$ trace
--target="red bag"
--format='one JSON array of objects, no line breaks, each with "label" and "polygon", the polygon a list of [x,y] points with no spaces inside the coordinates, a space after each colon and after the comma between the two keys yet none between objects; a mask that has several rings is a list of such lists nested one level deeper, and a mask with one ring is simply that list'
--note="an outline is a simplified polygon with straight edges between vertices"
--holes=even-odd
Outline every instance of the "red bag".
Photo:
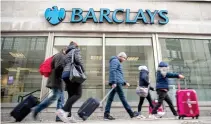
[{"label": "red bag", "polygon": [[49,58],[44,61],[40,66],[39,70],[40,74],[46,77],[49,77],[51,73],[52,69],[51,67],[51,63],[53,59],[53,56]]},{"label": "red bag", "polygon": [[[165,114],[164,105],[163,103],[158,109],[157,111],[160,116],[160,118]],[[158,103],[158,100],[153,100],[152,102],[154,106]],[[149,106],[149,114],[151,114],[153,109]],[[162,116],[161,117],[161,115],[162,115]]]},{"label": "red bag", "polygon": [[178,89],[176,93],[177,105],[177,109],[179,117],[179,119],[181,118],[183,119],[185,117],[190,117],[198,119],[200,113],[199,112],[199,108],[197,95],[195,90],[191,89],[186,89],[182,90],[180,89],[180,85],[178,82]]}]

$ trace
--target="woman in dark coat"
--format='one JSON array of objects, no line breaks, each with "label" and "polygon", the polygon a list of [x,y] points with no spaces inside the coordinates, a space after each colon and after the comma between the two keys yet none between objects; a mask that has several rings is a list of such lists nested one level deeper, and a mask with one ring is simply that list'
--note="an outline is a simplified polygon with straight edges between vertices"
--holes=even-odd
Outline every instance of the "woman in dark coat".
[{"label": "woman in dark coat", "polygon": [[[139,86],[142,87],[149,88],[149,89],[154,91],[154,88],[150,86],[149,77],[149,72],[147,67],[145,66],[139,66],[139,68],[138,68],[140,72],[139,75]],[[140,114],[137,118],[147,118],[141,114],[141,112],[142,106],[145,99],[145,97],[140,97],[138,108],[138,111]],[[148,92],[148,94],[146,98],[148,101],[151,108],[153,108],[152,100],[150,92]]]},{"label": "woman in dark coat", "polygon": [[[72,123],[76,122],[76,121],[72,115],[71,112],[72,107],[75,102],[81,97],[82,93],[82,84],[77,83],[69,81],[70,70],[72,59],[74,59],[74,63],[80,66],[83,72],[85,72],[84,68],[80,51],[78,48],[78,46],[75,42],[71,42],[67,48],[67,49],[65,57],[65,63],[63,72],[62,77],[66,85],[66,89],[68,93],[68,98],[65,105],[64,105],[63,109],[60,109],[56,112],[60,119],[64,122],[69,123],[67,122],[72,122]],[[74,54],[74,58],[72,58],[72,54]]]}]

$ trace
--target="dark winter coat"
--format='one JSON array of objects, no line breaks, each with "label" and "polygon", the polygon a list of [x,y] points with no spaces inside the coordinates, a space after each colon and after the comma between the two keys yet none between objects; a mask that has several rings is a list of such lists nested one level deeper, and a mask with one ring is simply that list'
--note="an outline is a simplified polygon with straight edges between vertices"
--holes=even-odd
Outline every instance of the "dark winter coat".
[{"label": "dark winter coat", "polygon": [[113,84],[119,83],[124,85],[126,81],[125,81],[123,72],[122,65],[119,60],[117,56],[112,56],[110,60],[109,69],[109,83],[110,85]]},{"label": "dark winter coat", "polygon": [[[150,85],[149,78],[149,72],[146,70],[141,70],[139,74],[139,86],[143,87],[147,87]],[[150,86],[149,88],[151,89],[149,90],[154,90],[154,88]]]},{"label": "dark winter coat", "polygon": [[165,89],[169,90],[169,86],[167,85],[169,85],[169,81],[168,78],[179,78],[179,74],[175,73],[170,73],[168,72],[165,77],[162,75],[160,71],[157,71],[156,87],[156,89]]},{"label": "dark winter coat", "polygon": [[61,51],[60,53],[58,53],[55,55],[54,55],[51,65],[52,71],[47,81],[47,83],[46,87],[51,88],[53,88],[64,89],[64,85],[61,77],[62,75],[64,63],[64,55]]},{"label": "dark winter coat", "polygon": [[[81,54],[79,49],[77,48],[76,47],[74,44],[70,44],[67,49],[64,62],[64,68],[62,76],[63,80],[64,78],[68,78],[69,77],[69,73],[71,68],[72,56],[72,54],[74,54],[74,63],[81,66],[82,71],[85,72],[84,65],[83,63]],[[75,50],[74,53],[73,52],[73,50]]]}]

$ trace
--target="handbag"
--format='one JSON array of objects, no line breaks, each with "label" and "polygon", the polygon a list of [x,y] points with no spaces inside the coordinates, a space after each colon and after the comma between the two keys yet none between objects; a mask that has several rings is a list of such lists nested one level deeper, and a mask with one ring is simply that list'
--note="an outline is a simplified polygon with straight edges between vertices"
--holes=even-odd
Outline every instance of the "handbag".
[{"label": "handbag", "polygon": [[136,94],[140,96],[141,97],[147,97],[149,90],[149,89],[150,88],[146,87],[137,86],[136,90]]},{"label": "handbag", "polygon": [[70,69],[70,73],[69,80],[74,83],[82,84],[86,79],[86,76],[82,70],[80,65],[75,64],[74,61],[74,51],[76,50],[73,50],[72,59],[71,65],[69,66],[71,66]]}]

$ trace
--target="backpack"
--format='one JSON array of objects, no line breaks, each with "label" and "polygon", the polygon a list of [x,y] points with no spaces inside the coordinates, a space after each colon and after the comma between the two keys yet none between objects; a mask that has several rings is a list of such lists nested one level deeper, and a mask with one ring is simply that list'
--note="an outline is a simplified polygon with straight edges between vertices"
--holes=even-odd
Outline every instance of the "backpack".
[{"label": "backpack", "polygon": [[46,77],[49,77],[51,73],[52,70],[51,65],[53,58],[53,56],[48,58],[42,63],[41,64],[39,70],[40,74]]}]

